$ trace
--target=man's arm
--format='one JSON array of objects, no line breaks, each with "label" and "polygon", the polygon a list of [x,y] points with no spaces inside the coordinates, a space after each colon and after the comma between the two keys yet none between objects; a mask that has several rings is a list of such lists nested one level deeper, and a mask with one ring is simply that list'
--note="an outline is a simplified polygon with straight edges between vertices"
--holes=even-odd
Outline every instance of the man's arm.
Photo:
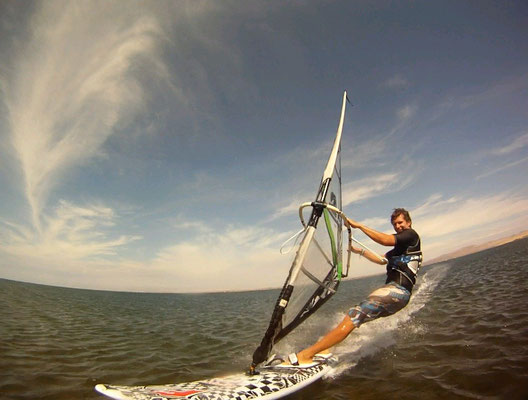
[{"label": "man's arm", "polygon": [[366,258],[370,261],[378,264],[383,265],[387,264],[387,259],[379,255],[368,250],[365,250],[362,256]]},{"label": "man's arm", "polygon": [[356,254],[358,254],[363,257],[374,263],[378,264],[383,265],[387,264],[387,259],[384,257],[372,251],[366,249],[358,248],[353,247],[355,246],[350,246],[351,251]]},{"label": "man's arm", "polygon": [[373,240],[378,243],[382,245],[389,246],[393,246],[397,243],[394,235],[379,232],[375,230],[348,218],[346,218],[345,225],[349,224],[348,225],[353,228],[357,228],[364,232],[368,236]]}]

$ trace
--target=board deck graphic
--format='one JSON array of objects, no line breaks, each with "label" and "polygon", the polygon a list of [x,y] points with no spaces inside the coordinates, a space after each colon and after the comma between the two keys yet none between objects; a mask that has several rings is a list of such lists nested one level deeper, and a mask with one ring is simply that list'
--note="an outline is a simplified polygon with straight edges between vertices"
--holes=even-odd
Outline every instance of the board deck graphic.
[{"label": "board deck graphic", "polygon": [[199,400],[233,400],[264,399],[268,400],[281,398],[299,390],[328,374],[337,361],[337,357],[333,356],[319,361],[308,367],[285,366],[263,367],[259,368],[259,374],[250,376],[242,373],[219,378],[183,383],[161,385],[137,386],[97,385],[96,390],[100,393],[116,400],[165,400],[176,399]]}]

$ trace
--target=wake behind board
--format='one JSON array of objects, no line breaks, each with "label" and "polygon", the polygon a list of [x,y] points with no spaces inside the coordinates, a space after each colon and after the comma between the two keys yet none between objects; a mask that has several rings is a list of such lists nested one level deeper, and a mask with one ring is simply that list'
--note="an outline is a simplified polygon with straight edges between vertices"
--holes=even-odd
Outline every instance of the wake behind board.
[{"label": "wake behind board", "polygon": [[271,400],[281,398],[297,391],[313,383],[328,374],[337,361],[337,356],[328,356],[324,359],[319,359],[309,366],[266,366],[259,368],[259,374],[250,376],[242,373],[223,377],[184,383],[161,385],[139,386],[122,386],[98,384],[95,388],[99,393],[117,400],[163,400],[176,399],[199,400],[232,400],[261,399]]}]

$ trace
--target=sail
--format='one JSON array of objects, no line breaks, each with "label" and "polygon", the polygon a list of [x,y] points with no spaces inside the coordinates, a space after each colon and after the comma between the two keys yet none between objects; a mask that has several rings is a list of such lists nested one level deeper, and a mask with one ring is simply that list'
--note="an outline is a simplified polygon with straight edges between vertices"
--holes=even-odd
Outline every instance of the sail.
[{"label": "sail", "polygon": [[[291,332],[326,302],[336,291],[342,276],[342,219],[341,172],[340,147],[347,97],[344,91],[340,119],[335,140],[314,201],[301,206],[300,215],[305,229],[287,278],[275,306],[270,323],[260,345],[253,354],[253,363],[251,369],[268,358],[274,344]],[[310,218],[305,224],[302,212],[302,208],[311,210]]]}]

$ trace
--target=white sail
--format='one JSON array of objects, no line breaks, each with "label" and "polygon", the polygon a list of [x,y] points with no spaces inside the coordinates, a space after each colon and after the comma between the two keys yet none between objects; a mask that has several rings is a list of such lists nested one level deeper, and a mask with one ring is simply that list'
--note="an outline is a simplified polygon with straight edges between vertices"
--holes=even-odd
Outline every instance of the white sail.
[{"label": "white sail", "polygon": [[[300,215],[305,229],[287,278],[277,302],[269,325],[260,345],[254,352],[252,368],[267,358],[274,344],[287,335],[313,313],[335,293],[342,276],[342,225],[341,172],[340,150],[347,98],[344,91],[339,123],[333,146],[319,186],[315,201],[309,204],[312,210],[307,224]],[[307,208],[305,203],[301,208]]]}]

